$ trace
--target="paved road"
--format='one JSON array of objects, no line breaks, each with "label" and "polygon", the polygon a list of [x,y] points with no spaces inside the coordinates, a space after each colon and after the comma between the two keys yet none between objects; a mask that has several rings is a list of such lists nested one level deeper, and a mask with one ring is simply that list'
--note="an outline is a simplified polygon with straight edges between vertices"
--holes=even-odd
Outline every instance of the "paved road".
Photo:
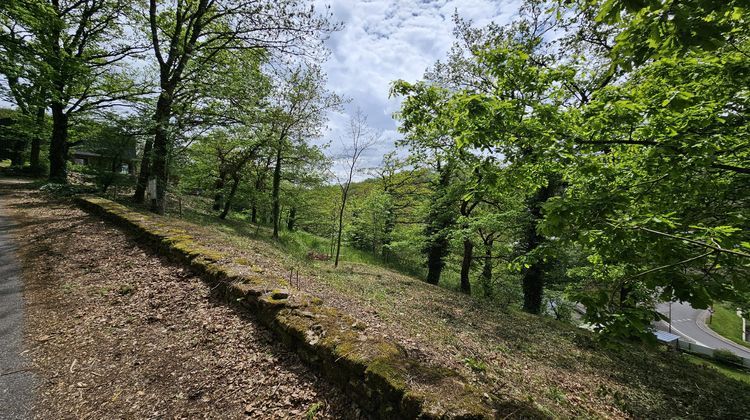
[{"label": "paved road", "polygon": [[15,246],[8,232],[11,226],[10,222],[0,202],[0,419],[6,420],[25,419],[31,417],[30,410],[33,400],[35,383],[33,374],[29,370],[24,370],[26,361],[22,355],[23,347],[23,335],[24,305],[22,292],[20,272],[15,252]]},{"label": "paved road", "polygon": [[[707,310],[694,309],[687,303],[672,303],[672,332],[681,336],[685,337],[698,344],[716,349],[722,348],[730,350],[736,355],[750,359],[750,349],[744,347],[721,337],[712,331],[705,325],[705,321],[707,314]],[[657,310],[668,317],[669,309],[669,304],[663,303],[658,306]],[[667,330],[668,326],[666,323],[659,323],[658,329]]]}]

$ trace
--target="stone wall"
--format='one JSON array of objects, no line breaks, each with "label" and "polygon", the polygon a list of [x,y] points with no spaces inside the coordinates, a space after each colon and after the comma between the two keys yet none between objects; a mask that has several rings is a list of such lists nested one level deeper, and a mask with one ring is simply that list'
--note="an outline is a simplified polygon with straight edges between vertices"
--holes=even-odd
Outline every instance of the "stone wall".
[{"label": "stone wall", "polygon": [[479,419],[496,417],[497,413],[486,404],[482,394],[456,371],[427,364],[411,357],[396,343],[368,335],[366,326],[334,308],[327,306],[318,298],[299,291],[289,292],[286,280],[261,277],[239,273],[229,264],[222,262],[223,256],[210,248],[210,244],[202,244],[184,230],[171,225],[168,218],[138,212],[111,201],[97,197],[78,197],[77,202],[83,209],[109,220],[126,229],[161,253],[187,266],[215,286],[215,290],[223,299],[252,313],[305,361],[316,368],[352,396],[357,403],[374,417],[386,419],[404,418],[449,419]]}]

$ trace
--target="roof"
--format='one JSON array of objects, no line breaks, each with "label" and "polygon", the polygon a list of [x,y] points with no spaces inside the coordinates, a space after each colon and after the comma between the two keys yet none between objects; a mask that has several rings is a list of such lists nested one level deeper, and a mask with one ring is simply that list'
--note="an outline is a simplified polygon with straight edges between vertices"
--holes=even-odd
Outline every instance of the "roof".
[{"label": "roof", "polygon": [[680,339],[680,336],[663,331],[659,330],[654,330],[654,334],[659,342],[666,343],[671,343],[676,341]]},{"label": "roof", "polygon": [[84,156],[97,157],[101,157],[102,155],[98,153],[94,153],[85,151],[81,151],[73,150],[72,153],[75,156]]}]

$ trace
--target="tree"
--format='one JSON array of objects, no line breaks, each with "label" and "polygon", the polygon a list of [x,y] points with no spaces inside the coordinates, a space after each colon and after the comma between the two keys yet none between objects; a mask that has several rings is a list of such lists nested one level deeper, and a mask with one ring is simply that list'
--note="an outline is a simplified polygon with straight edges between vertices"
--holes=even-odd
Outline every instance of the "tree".
[{"label": "tree", "polygon": [[[748,85],[745,29],[729,29],[723,45],[706,53],[696,46],[648,56],[653,62],[631,61],[639,67],[632,70],[611,46],[624,28],[597,22],[590,10],[575,10],[557,20],[531,3],[531,19],[520,20],[498,33],[502,35],[470,52],[486,75],[480,89],[470,86],[446,91],[438,108],[410,107],[429,97],[419,85],[400,86],[409,96],[402,111],[418,131],[442,120],[441,132],[455,141],[457,148],[478,148],[503,155],[505,184],[524,192],[525,208],[515,264],[522,271],[525,310],[541,313],[544,287],[559,279],[572,280],[570,295],[586,305],[586,318],[608,336],[649,337],[649,323],[658,317],[652,306],[656,299],[687,300],[700,307],[715,299],[741,299],[747,289],[746,221],[735,213],[745,205],[747,168],[746,125],[746,98],[731,94]],[[556,44],[546,43],[540,33],[558,27],[565,35]],[[574,25],[565,17],[571,14],[581,21]],[[625,31],[636,21],[625,20]]]},{"label": "tree", "polygon": [[190,157],[188,165],[193,167],[186,170],[193,183],[199,184],[206,179],[208,173],[214,181],[212,185],[203,185],[214,192],[214,200],[212,208],[218,215],[222,219],[226,218],[229,213],[240,184],[247,176],[247,166],[258,156],[263,144],[262,134],[243,130],[228,131],[224,130],[215,130],[197,140],[188,150]]},{"label": "tree", "polygon": [[[215,71],[200,78],[201,88],[190,86],[183,91],[198,93],[200,105],[191,105],[193,101],[182,100],[175,109],[179,131],[191,131],[192,127],[200,127],[211,131],[201,138],[204,148],[215,162],[213,168],[216,175],[214,187],[215,191],[213,210],[219,213],[219,217],[223,219],[228,215],[235,195],[243,179],[248,175],[246,169],[251,162],[255,161],[267,143],[265,139],[269,134],[263,120],[270,88],[269,79],[262,72],[261,67],[265,60],[265,54],[252,50],[241,50],[236,52],[224,51],[216,56],[222,58],[223,70]],[[199,151],[195,159],[201,159]],[[192,120],[188,123],[180,123],[185,120]],[[229,190],[225,191],[228,184]]]},{"label": "tree", "polygon": [[411,153],[410,162],[421,165],[430,165],[432,173],[430,189],[432,194],[424,220],[424,252],[426,256],[427,272],[426,281],[431,284],[438,284],[444,267],[444,260],[449,251],[449,235],[457,217],[455,205],[458,201],[457,190],[451,189],[452,181],[456,174],[458,161],[453,151],[453,139],[447,131],[447,116],[445,105],[451,96],[446,89],[436,85],[422,82],[413,85],[402,81],[394,82],[391,95],[405,95],[401,110],[397,115],[402,122],[399,128],[406,136],[398,145],[408,146]]},{"label": "tree", "polygon": [[20,113],[21,117],[18,122],[26,128],[25,138],[16,140],[14,151],[14,165],[21,165],[21,156],[26,146],[26,137],[31,137],[31,144],[29,156],[30,172],[37,174],[42,171],[40,158],[42,141],[45,134],[45,123],[47,99],[42,78],[39,73],[42,68],[29,45],[29,40],[19,34],[19,25],[11,19],[12,14],[3,13],[0,8],[0,59],[0,73],[5,77],[7,84],[7,93],[6,98],[15,104]]},{"label": "tree", "polygon": [[320,15],[312,8],[308,8],[304,1],[288,0],[274,2],[261,0],[241,3],[219,0],[194,0],[170,2],[166,5],[150,0],[148,13],[150,38],[159,73],[159,94],[154,113],[155,133],[150,152],[151,164],[148,168],[156,180],[156,198],[151,211],[165,213],[168,161],[176,92],[190,80],[203,74],[216,63],[216,58],[222,52],[243,49],[251,49],[299,55],[315,55],[320,49],[320,43],[327,33],[338,28],[331,23],[329,14]]},{"label": "tree", "polygon": [[570,148],[577,152],[566,172],[570,192],[566,198],[549,203],[546,231],[580,243],[589,256],[576,270],[577,276],[596,281],[582,281],[576,292],[591,310],[588,316],[614,335],[639,334],[638,329],[657,316],[649,303],[656,299],[688,301],[695,307],[707,307],[716,299],[741,301],[748,288],[748,250],[747,221],[739,214],[747,203],[748,189],[746,117],[748,102],[735,93],[748,84],[745,57],[731,46],[709,53],[691,52],[685,57],[658,59],[635,70],[626,82],[608,88],[578,113],[571,114],[572,121],[583,126],[570,133]]},{"label": "tree", "polygon": [[[470,273],[471,265],[473,261],[473,254],[474,244],[470,236],[467,233],[462,240],[463,250],[463,256],[461,265],[460,280],[460,291],[469,295],[471,292]],[[480,202],[476,197],[470,198],[465,198],[461,200],[460,209],[460,214],[464,219],[468,219],[476,207]],[[463,222],[462,228],[467,229],[469,226],[468,222]]]},{"label": "tree", "polygon": [[344,223],[344,213],[352,181],[354,175],[359,169],[358,165],[363,153],[375,145],[379,140],[379,134],[373,131],[367,124],[367,117],[358,107],[355,112],[351,117],[349,122],[348,145],[342,141],[344,148],[341,159],[343,161],[344,171],[343,179],[339,179],[338,175],[336,176],[341,190],[341,198],[340,207],[338,213],[338,227],[336,243],[336,251],[334,261],[334,267],[338,267]]},{"label": "tree", "polygon": [[37,59],[32,63],[40,68],[28,73],[40,78],[32,83],[48,96],[52,117],[52,133],[49,152],[50,166],[49,179],[57,182],[67,182],[66,164],[69,150],[68,133],[71,117],[77,115],[124,103],[142,94],[127,71],[124,60],[140,49],[124,38],[130,3],[119,0],[64,1],[58,0],[29,0],[11,2],[3,7],[4,12],[16,26],[19,37],[28,41],[24,44]]},{"label": "tree", "polygon": [[325,78],[320,67],[312,65],[306,67],[301,65],[284,71],[274,79],[274,89],[270,99],[271,103],[266,118],[272,138],[271,143],[274,150],[274,155],[272,161],[274,165],[271,190],[272,204],[273,237],[278,238],[280,227],[281,203],[280,198],[282,175],[282,166],[286,154],[296,147],[304,144],[306,139],[319,137],[326,118],[325,111],[337,109],[343,101],[338,95],[328,92],[325,88]]},{"label": "tree", "polygon": [[371,252],[373,256],[387,260],[389,247],[392,239],[395,222],[394,217],[394,206],[390,195],[382,190],[377,186],[373,186],[366,196],[352,204],[351,219],[346,230],[347,243],[358,249]]}]

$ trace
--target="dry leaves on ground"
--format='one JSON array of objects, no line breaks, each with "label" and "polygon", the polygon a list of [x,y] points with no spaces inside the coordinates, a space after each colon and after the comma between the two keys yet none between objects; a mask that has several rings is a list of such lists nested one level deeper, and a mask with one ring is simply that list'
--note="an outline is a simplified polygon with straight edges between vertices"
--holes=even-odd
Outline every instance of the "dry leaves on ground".
[{"label": "dry leaves on ground", "polygon": [[194,275],[155,256],[138,246],[119,230],[83,212],[70,204],[50,200],[34,192],[4,183],[3,200],[19,223],[15,233],[19,239],[28,307],[26,337],[33,364],[41,383],[36,413],[39,418],[102,418],[125,417],[148,418],[302,418],[312,414],[317,418],[355,418],[360,416],[358,408],[337,389],[303,365],[297,357],[277,342],[271,333],[241,314],[214,299],[208,286]]}]

